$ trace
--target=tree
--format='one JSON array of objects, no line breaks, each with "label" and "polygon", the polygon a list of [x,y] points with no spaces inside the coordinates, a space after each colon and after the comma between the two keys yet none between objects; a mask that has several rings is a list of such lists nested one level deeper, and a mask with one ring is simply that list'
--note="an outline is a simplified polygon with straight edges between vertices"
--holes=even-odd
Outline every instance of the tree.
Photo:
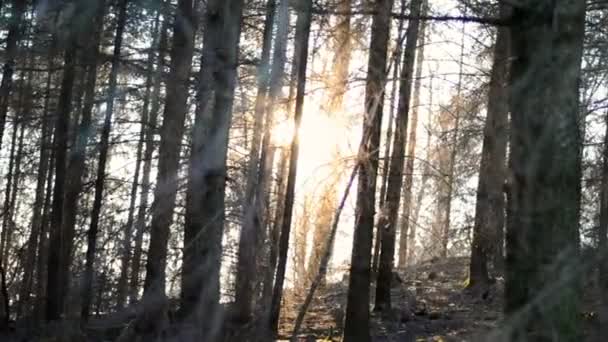
[{"label": "tree", "polygon": [[511,137],[509,167],[510,179],[507,206],[507,222],[506,293],[505,314],[521,323],[509,329],[512,333],[511,339],[552,340],[556,339],[572,341],[579,338],[578,284],[579,212],[581,184],[580,135],[578,124],[578,90],[585,21],[585,1],[524,1],[514,7],[511,19],[511,73],[509,82],[511,122]]},{"label": "tree", "polygon": [[26,8],[26,1],[22,0],[12,0],[12,11],[9,23],[8,33],[6,37],[5,62],[3,66],[2,76],[2,80],[0,84],[0,146],[1,148],[5,126],[10,100],[13,82],[13,76],[18,55],[18,45],[22,37],[22,26],[23,18]]},{"label": "tree", "polygon": [[373,15],[368,64],[368,75],[365,91],[365,107],[363,127],[364,145],[362,149],[358,179],[357,200],[355,212],[356,219],[351,262],[344,333],[344,342],[370,341],[369,307],[371,272],[370,268],[373,234],[376,180],[378,169],[378,151],[382,119],[388,43],[390,32],[390,12],[393,4],[393,0],[377,0],[374,5],[377,12]]},{"label": "tree", "polygon": [[177,178],[187,104],[191,64],[193,56],[195,34],[197,29],[192,0],[179,0],[173,26],[173,40],[170,52],[171,63],[166,86],[166,98],[160,135],[159,160],[157,179],[154,195],[155,201],[153,205],[150,233],[150,242],[146,267],[146,274],[144,286],[144,301],[150,301],[143,304],[160,311],[158,315],[163,315],[166,298],[165,289],[165,271],[168,240],[173,219],[177,189]]},{"label": "tree", "polygon": [[[389,172],[388,187],[382,215],[379,220],[378,227],[382,232],[382,241],[376,290],[376,310],[391,309],[391,280],[393,276],[393,268],[398,211],[399,211],[404,167],[408,117],[409,115],[416,46],[418,39],[420,20],[409,20],[406,34],[406,44],[403,55],[403,64],[401,71],[398,108],[395,123],[395,131]],[[422,0],[413,0],[410,4],[410,14],[414,17],[418,17],[421,12]]]},{"label": "tree", "polygon": [[[412,112],[410,118],[409,128],[410,132],[407,141],[407,152],[405,164],[403,191],[403,205],[400,230],[398,264],[398,268],[405,268],[408,261],[408,248],[414,248],[414,244],[411,237],[415,232],[415,223],[410,217],[412,204],[412,192],[414,173],[414,164],[416,157],[416,148],[418,124],[418,116],[420,104],[420,93],[422,73],[424,58],[424,51],[426,39],[426,21],[421,21],[420,24],[418,38],[418,44],[416,52],[416,69],[414,79],[413,101],[411,106]],[[421,16],[427,15],[428,10],[428,0],[423,0],[421,12]]]},{"label": "tree", "polygon": [[165,65],[165,59],[167,47],[167,33],[169,24],[168,15],[165,1],[162,5],[163,13],[163,20],[160,31],[160,37],[157,46],[156,68],[153,81],[153,87],[149,117],[145,137],[146,142],[143,157],[144,162],[141,186],[140,201],[135,226],[135,242],[129,287],[129,300],[131,304],[137,300],[140,280],[140,274],[143,239],[144,232],[146,225],[146,214],[148,210],[148,204],[151,187],[151,182],[150,177],[152,166],[152,157],[156,147],[154,143],[154,137],[158,129],[157,125],[159,112],[161,107],[161,86]]},{"label": "tree", "polygon": [[220,310],[220,273],[223,231],[225,218],[225,190],[227,174],[227,161],[229,130],[232,122],[232,109],[235,91],[243,6],[243,0],[213,0],[208,3],[206,8],[203,44],[202,65],[197,94],[197,107],[192,135],[192,143],[189,170],[189,178],[186,201],[186,220],[185,224],[181,303],[181,316],[197,331],[194,336],[199,336],[204,340],[217,340],[222,317]]},{"label": "tree", "polygon": [[130,190],[129,201],[128,216],[124,231],[123,242],[123,248],[121,260],[120,275],[117,286],[117,308],[120,309],[124,307],[127,297],[128,288],[129,270],[132,259],[131,243],[132,245],[132,234],[135,221],[135,209],[141,169],[143,158],[143,150],[146,143],[146,133],[153,129],[148,126],[150,122],[150,102],[153,90],[154,76],[154,71],[155,49],[158,43],[158,32],[160,28],[160,11],[157,11],[153,26],[152,33],[153,40],[150,49],[146,63],[146,69],[147,73],[146,78],[144,95],[142,107],[141,124],[136,151],[136,162],[132,185]]},{"label": "tree", "polygon": [[297,71],[296,75],[297,79],[297,83],[294,120],[294,131],[289,150],[288,172],[286,182],[285,196],[278,251],[278,261],[276,278],[273,293],[271,308],[271,331],[276,334],[278,330],[278,322],[284,282],[287,259],[287,255],[289,244],[289,239],[292,220],[299,151],[299,130],[302,118],[305,92],[308,55],[308,50],[310,30],[312,17],[312,1],[303,1],[296,8],[298,14],[296,24],[295,46],[294,51],[296,58],[294,62],[294,67]]},{"label": "tree", "polygon": [[108,156],[114,104],[117,90],[117,80],[120,64],[121,52],[123,41],[123,35],[126,23],[128,0],[121,0],[119,4],[114,45],[111,68],[109,78],[109,85],[104,122],[102,129],[101,138],[99,145],[99,154],[98,165],[95,183],[95,192],[90,225],[87,235],[87,239],[86,266],[84,278],[83,302],[82,307],[81,316],[85,322],[89,318],[92,296],[94,267],[97,244],[97,235],[102,205],[106,174],[106,165]]},{"label": "tree", "polygon": [[[504,188],[506,165],[505,161],[508,136],[508,96],[506,92],[506,83],[508,75],[509,32],[507,27],[499,27],[497,31],[491,75],[484,135],[477,193],[475,217],[469,274],[469,287],[473,288],[479,285],[482,289],[488,285],[489,277],[487,267],[488,259],[493,251],[497,249],[496,243],[503,243],[502,235],[504,223]],[[501,17],[508,18],[510,9],[509,5],[501,3],[500,7]]]},{"label": "tree", "polygon": [[61,318],[65,296],[69,287],[68,276],[70,248],[72,241],[71,232],[67,231],[64,225],[64,193],[66,189],[66,166],[68,146],[68,136],[70,116],[72,111],[72,97],[76,74],[76,70],[78,46],[78,30],[83,27],[88,28],[91,22],[96,23],[91,18],[100,18],[92,15],[97,13],[97,6],[85,7],[83,1],[75,1],[75,12],[79,14],[78,18],[72,21],[68,26],[67,38],[64,42],[64,61],[61,88],[58,101],[54,132],[55,160],[55,173],[50,224],[47,282],[46,317],[47,321],[55,321]]}]

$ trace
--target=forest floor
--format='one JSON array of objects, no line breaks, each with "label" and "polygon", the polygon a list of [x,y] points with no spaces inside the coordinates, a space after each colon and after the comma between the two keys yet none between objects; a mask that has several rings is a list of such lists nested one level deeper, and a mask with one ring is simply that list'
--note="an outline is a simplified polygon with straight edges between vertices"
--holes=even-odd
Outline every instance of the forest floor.
[{"label": "forest floor", "polygon": [[[468,258],[451,258],[446,260],[422,263],[400,271],[394,276],[392,294],[393,309],[388,312],[372,312],[372,341],[482,341],[486,335],[497,327],[498,322],[502,317],[503,279],[499,277],[486,294],[474,297],[466,293],[464,289],[467,273]],[[347,281],[329,284],[318,290],[314,300],[309,309],[299,336],[301,341],[337,341],[342,332],[342,320],[346,303]],[[282,316],[280,331],[281,340],[291,336],[295,319],[301,300],[293,297],[291,303]],[[372,304],[375,291],[372,286]]]}]

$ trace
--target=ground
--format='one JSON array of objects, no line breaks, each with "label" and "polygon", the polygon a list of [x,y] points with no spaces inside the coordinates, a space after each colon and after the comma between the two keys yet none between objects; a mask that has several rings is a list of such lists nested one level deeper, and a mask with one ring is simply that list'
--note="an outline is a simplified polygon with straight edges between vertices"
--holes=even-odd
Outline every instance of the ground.
[{"label": "ground", "polygon": [[[499,276],[488,292],[480,296],[469,295],[464,289],[466,285],[468,258],[451,258],[441,261],[431,261],[419,264],[397,272],[393,281],[393,309],[387,313],[372,312],[372,331],[373,341],[474,341],[483,340],[485,336],[495,328],[502,315],[502,306],[503,280]],[[319,290],[307,314],[299,339],[303,341],[337,341],[341,333],[341,327],[346,298],[347,283],[344,281],[339,283],[329,284]],[[287,340],[292,332],[297,309],[301,301],[297,298],[292,298],[282,317],[280,331],[281,339]],[[372,287],[372,303],[375,289]]]}]

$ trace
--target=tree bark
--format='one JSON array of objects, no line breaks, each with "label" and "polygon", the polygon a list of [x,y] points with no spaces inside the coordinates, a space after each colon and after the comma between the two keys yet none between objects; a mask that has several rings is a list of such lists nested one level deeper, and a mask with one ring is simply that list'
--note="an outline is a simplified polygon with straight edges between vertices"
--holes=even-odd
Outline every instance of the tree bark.
[{"label": "tree bark", "polygon": [[135,220],[135,209],[141,169],[141,165],[143,160],[143,149],[146,137],[146,132],[151,129],[149,126],[150,101],[154,78],[153,74],[154,70],[154,65],[155,49],[158,43],[158,36],[160,11],[157,11],[151,34],[153,38],[148,55],[146,66],[147,72],[145,86],[145,90],[142,107],[141,124],[136,152],[136,163],[129,198],[129,206],[122,244],[122,250],[120,274],[117,286],[117,309],[120,310],[125,306],[127,296],[128,288],[129,269],[132,257],[132,252],[131,248],[133,227]]},{"label": "tree bark", "polygon": [[[468,287],[473,288],[479,286],[484,289],[489,283],[488,264],[489,259],[499,243],[503,243],[502,235],[504,223],[504,195],[503,191],[506,171],[506,151],[508,136],[508,100],[507,87],[509,47],[509,32],[507,27],[499,27],[497,33],[494,50],[494,59],[491,74],[487,111],[477,193],[475,216],[469,273],[469,282]],[[510,6],[501,2],[500,9],[501,17],[505,18],[509,17]]]},{"label": "tree bark", "polygon": [[[375,310],[391,309],[391,284],[394,260],[396,232],[398,213],[400,206],[401,192],[403,181],[403,171],[404,165],[408,118],[409,116],[416,48],[420,23],[420,20],[409,20],[406,34],[406,44],[403,56],[403,65],[401,69],[399,96],[395,129],[388,181],[388,190],[386,195],[385,206],[382,210],[385,214],[380,217],[378,227],[382,232],[382,242],[376,290],[376,297]],[[420,16],[422,0],[412,0],[410,4],[410,14],[415,17]]]},{"label": "tree bark", "polygon": [[289,246],[289,238],[291,227],[295,194],[295,184],[297,172],[299,149],[299,130],[303,113],[308,55],[308,50],[312,11],[312,1],[308,0],[294,6],[297,13],[296,30],[294,52],[295,59],[294,66],[296,71],[297,83],[294,119],[294,134],[290,145],[289,154],[288,174],[286,181],[286,189],[278,251],[278,262],[271,306],[271,331],[276,335],[278,328],[280,311],[287,260],[287,254]]},{"label": "tree bark", "polygon": [[62,225],[65,180],[66,182],[66,164],[69,120],[72,104],[72,95],[75,76],[76,52],[76,40],[73,36],[69,41],[64,54],[63,76],[56,113],[54,135],[55,157],[55,175],[52,199],[52,210],[50,222],[50,230],[47,275],[46,321],[55,321],[60,319],[63,309],[63,301],[65,289],[68,285],[60,274],[64,261],[65,237]]},{"label": "tree bark", "polygon": [[16,60],[18,56],[18,44],[22,37],[22,27],[23,16],[25,12],[27,3],[25,0],[13,0],[12,11],[8,25],[8,32],[6,37],[5,62],[3,66],[2,79],[0,86],[0,149],[2,143],[11,94],[13,80],[12,80],[16,64]]},{"label": "tree bark", "polygon": [[260,204],[259,193],[258,189],[266,179],[260,180],[261,169],[267,164],[260,158],[266,156],[267,152],[260,153],[261,148],[264,152],[269,148],[266,139],[261,147],[265,112],[267,117],[271,116],[273,97],[277,94],[269,93],[269,86],[274,83],[279,82],[277,70],[282,70],[280,63],[284,63],[284,43],[277,40],[287,38],[283,32],[287,32],[285,23],[288,6],[286,1],[280,1],[277,34],[272,71],[269,72],[272,37],[274,22],[274,15],[276,4],[275,0],[270,0],[267,4],[261,60],[258,72],[258,93],[256,99],[254,112],[255,118],[248,170],[243,214],[244,220],[239,238],[235,296],[235,302],[238,321],[248,322],[252,314],[252,302],[256,271],[257,251],[257,241],[261,232],[264,212]]},{"label": "tree bark", "polygon": [[378,171],[378,152],[380,137],[386,76],[387,51],[390,32],[390,15],[393,0],[376,0],[374,6],[378,11],[373,15],[368,64],[368,73],[365,92],[365,110],[363,126],[363,147],[357,163],[361,163],[358,178],[357,200],[355,212],[355,228],[352,251],[344,335],[344,342],[365,341],[370,341],[370,316],[369,312],[371,269],[370,270],[375,208],[375,201],[376,179]]},{"label": "tree bark", "polygon": [[219,328],[223,319],[220,304],[220,272],[225,211],[225,190],[227,174],[227,156],[236,78],[243,7],[243,0],[213,0],[207,3],[203,43],[203,67],[199,81],[189,169],[189,180],[187,190],[181,301],[181,315],[185,322],[192,327],[193,336],[203,340],[216,341],[220,333]]},{"label": "tree bark", "polygon": [[24,272],[19,297],[20,298],[17,315],[19,318],[30,311],[30,303],[33,286],[33,281],[38,244],[41,239],[43,210],[45,195],[45,187],[50,167],[50,148],[52,128],[48,118],[50,94],[52,83],[52,79],[54,64],[54,48],[50,47],[48,54],[48,69],[45,87],[45,94],[41,122],[41,135],[39,145],[39,159],[36,174],[36,187],[32,209],[32,215],[30,233],[27,240],[24,264]]},{"label": "tree bark", "polygon": [[[416,55],[416,69],[414,79],[414,89],[412,106],[412,110],[409,127],[410,132],[407,141],[407,152],[405,164],[403,191],[403,209],[401,220],[398,259],[398,267],[402,269],[406,267],[408,260],[408,253],[410,230],[415,231],[414,225],[410,226],[410,217],[412,202],[412,192],[414,172],[414,165],[416,158],[416,146],[417,140],[418,118],[420,103],[420,94],[421,82],[424,59],[424,51],[426,40],[426,21],[421,21],[418,36],[418,43]],[[428,11],[428,0],[423,0],[421,12],[420,16],[425,16]]]},{"label": "tree bark", "polygon": [[[82,51],[82,61],[84,65],[83,71],[86,75],[86,81],[84,87],[84,100],[80,122],[72,122],[73,127],[78,127],[73,140],[74,144],[67,155],[67,165],[65,181],[65,189],[63,189],[63,203],[61,223],[62,244],[61,251],[61,262],[57,271],[63,285],[56,291],[61,291],[60,301],[62,306],[70,286],[70,269],[72,258],[77,219],[78,200],[81,193],[86,169],[86,148],[93,134],[93,120],[92,116],[95,99],[95,93],[97,77],[97,68],[100,42],[103,28],[103,20],[105,13],[105,0],[95,0],[91,7],[84,10],[85,3],[80,5],[86,23],[84,29],[79,25],[74,28],[75,44],[74,49],[78,49],[78,39],[86,41],[85,47],[86,51]],[[68,137],[66,137],[66,148],[70,140],[68,127]],[[77,64],[71,73],[77,74]],[[74,26],[81,22],[76,19]],[[48,247],[53,248],[52,244]]]},{"label": "tree bark", "polygon": [[167,42],[167,34],[169,23],[167,16],[166,3],[163,2],[163,21],[160,31],[160,37],[156,48],[158,52],[156,66],[156,70],[154,76],[149,121],[146,126],[145,147],[143,157],[144,164],[141,185],[140,201],[135,226],[135,239],[131,270],[131,274],[129,284],[129,302],[132,304],[137,300],[140,283],[140,273],[142,254],[143,237],[146,226],[146,214],[148,210],[148,204],[151,185],[150,175],[152,164],[152,158],[155,148],[154,138],[157,131],[158,116],[161,105],[160,93],[164,70]]},{"label": "tree bark", "polygon": [[508,316],[517,315],[519,324],[509,327],[509,340],[524,340],[547,341],[552,340],[575,341],[580,339],[579,311],[581,266],[579,255],[579,217],[581,188],[580,131],[578,125],[579,79],[580,75],[586,10],[584,1],[551,0],[529,0],[518,3],[511,18],[511,65],[509,85],[511,118],[509,171],[511,176],[507,204],[507,255],[506,259],[505,312]]},{"label": "tree bark", "polygon": [[106,103],[106,111],[99,146],[99,155],[97,173],[95,183],[94,198],[90,226],[87,235],[87,247],[83,291],[83,301],[81,314],[81,318],[86,322],[90,314],[90,309],[93,293],[93,278],[95,258],[97,246],[97,236],[102,204],[106,173],[106,165],[108,157],[109,149],[111,127],[117,88],[117,80],[120,63],[120,56],[122,47],[124,30],[126,23],[128,0],[121,0],[119,4],[113,53],[111,61],[111,68],[109,78],[109,84],[108,95]]},{"label": "tree bark", "polygon": [[[155,201],[152,208],[152,215],[150,241],[146,266],[146,275],[144,285],[144,306],[152,310],[160,310],[155,314],[163,315],[166,300],[165,287],[165,272],[167,253],[167,245],[172,223],[178,184],[177,179],[179,167],[180,155],[187,105],[189,81],[196,29],[196,23],[192,0],[179,0],[173,26],[173,42],[170,53],[171,59],[171,64],[166,87],[166,100],[161,131],[157,180],[154,195]],[[156,324],[156,320],[152,319],[151,324]],[[151,326],[157,330],[160,326]],[[160,331],[149,331],[153,334]]]}]

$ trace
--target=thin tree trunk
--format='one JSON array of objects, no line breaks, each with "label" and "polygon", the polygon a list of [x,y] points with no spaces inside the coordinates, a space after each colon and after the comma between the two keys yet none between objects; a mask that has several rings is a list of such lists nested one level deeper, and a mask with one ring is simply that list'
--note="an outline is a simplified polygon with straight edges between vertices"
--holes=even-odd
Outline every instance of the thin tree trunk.
[{"label": "thin tree trunk", "polygon": [[68,43],[64,56],[64,68],[55,121],[54,137],[55,155],[55,171],[50,228],[47,278],[46,315],[46,321],[55,321],[60,319],[63,309],[63,301],[65,289],[68,285],[60,274],[64,261],[65,236],[62,226],[62,222],[64,198],[64,191],[66,176],[66,164],[69,120],[72,104],[72,94],[75,76],[76,52],[76,40],[73,36]]},{"label": "thin tree trunk", "polygon": [[598,251],[598,279],[600,296],[602,306],[600,313],[600,318],[604,322],[608,321],[608,235],[608,149],[608,114],[605,114],[605,123],[606,127],[605,132],[602,159],[602,169],[600,191],[600,201],[599,224],[597,231]]},{"label": "thin tree trunk", "polygon": [[161,327],[156,324],[164,313],[166,307],[165,280],[165,272],[167,253],[167,245],[171,226],[173,222],[173,215],[178,186],[177,181],[185,117],[188,109],[187,104],[189,79],[193,54],[196,25],[192,0],[179,0],[173,26],[173,42],[170,54],[171,58],[171,65],[166,88],[166,100],[161,131],[157,180],[154,195],[155,200],[152,210],[150,241],[146,266],[146,274],[144,286],[144,306],[149,310],[155,311],[146,313],[152,321],[148,322],[155,330],[148,332],[153,335],[160,332]]},{"label": "thin tree trunk", "polygon": [[[144,163],[142,176],[140,200],[135,227],[135,239],[132,264],[131,269],[131,277],[129,283],[129,302],[133,303],[137,300],[140,283],[140,273],[142,254],[143,237],[146,225],[146,213],[148,209],[148,204],[151,185],[150,177],[152,162],[152,158],[155,148],[154,137],[157,130],[157,124],[161,103],[160,95],[164,69],[167,43],[167,34],[169,23],[166,9],[163,13],[164,17],[160,32],[160,37],[158,43],[155,47],[158,52],[156,66],[149,118],[149,122],[147,123],[145,139],[146,143],[143,158]],[[163,3],[163,9],[167,4]]]},{"label": "thin tree trunk", "polygon": [[378,171],[378,151],[380,138],[385,86],[388,42],[390,34],[390,14],[393,4],[393,0],[377,0],[374,5],[378,12],[373,16],[372,23],[368,64],[368,77],[366,82],[365,99],[365,113],[363,127],[363,146],[358,163],[362,163],[359,169],[356,210],[355,208],[356,224],[353,242],[345,323],[344,342],[363,341],[370,341],[370,315],[369,311],[371,270],[371,253],[373,237],[375,202],[376,179]]},{"label": "thin tree trunk", "polygon": [[132,185],[130,192],[130,199],[127,220],[124,231],[120,273],[117,288],[117,309],[120,310],[125,306],[128,288],[129,269],[132,255],[131,247],[133,226],[135,221],[135,209],[140,176],[143,153],[143,147],[146,142],[146,132],[150,131],[149,123],[150,101],[154,79],[153,75],[155,51],[154,50],[158,43],[158,37],[160,10],[156,15],[151,33],[153,38],[147,60],[146,67],[147,73],[145,90],[142,107],[141,125],[136,153],[136,162]]},{"label": "thin tree trunk", "polygon": [[72,263],[73,249],[78,213],[78,202],[82,189],[86,168],[86,148],[94,132],[92,115],[95,99],[95,90],[97,78],[97,68],[100,42],[103,28],[103,20],[105,13],[105,0],[95,0],[92,9],[85,11],[92,16],[90,24],[83,31],[90,34],[80,34],[80,38],[86,37],[86,51],[82,51],[82,59],[85,66],[82,71],[87,74],[84,86],[84,102],[82,108],[82,114],[73,116],[80,116],[80,124],[73,122],[73,126],[78,128],[73,137],[73,145],[68,156],[63,204],[63,216],[61,220],[62,240],[61,263],[58,276],[62,279],[65,284],[62,290],[61,304],[70,287],[70,267]]},{"label": "thin tree trunk", "polygon": [[[452,202],[454,194],[455,170],[458,151],[458,145],[460,130],[460,123],[463,101],[461,97],[462,89],[463,68],[464,56],[464,43],[466,28],[466,23],[462,23],[460,48],[459,71],[457,86],[457,90],[454,114],[454,124],[452,132],[452,139],[450,143],[451,148],[449,157],[447,175],[447,195],[445,201],[445,210],[442,214],[445,218],[442,223],[440,241],[441,242],[439,254],[441,258],[446,259],[447,255],[451,222],[451,214]],[[452,115],[450,112],[446,115]]]},{"label": "thin tree trunk", "polygon": [[[398,267],[403,269],[407,266],[408,246],[408,238],[410,230],[416,228],[410,226],[410,215],[412,203],[412,193],[416,147],[418,123],[418,116],[420,104],[420,95],[421,81],[424,59],[424,50],[426,39],[425,34],[427,25],[426,21],[421,21],[418,36],[418,43],[416,55],[416,69],[414,79],[414,89],[412,107],[412,112],[409,127],[410,132],[407,141],[407,152],[405,164],[403,192],[403,209],[401,220],[398,261]],[[428,0],[423,0],[421,12],[421,16],[425,16],[428,11]]]},{"label": "thin tree trunk", "polygon": [[[34,310],[37,313],[36,318],[41,321],[45,319],[46,315],[46,303],[48,294],[47,290],[48,286],[48,270],[47,263],[49,255],[49,247],[50,243],[49,236],[51,220],[52,200],[54,181],[55,160],[56,150],[51,148],[54,144],[54,139],[53,134],[48,138],[53,145],[49,145],[50,153],[50,157],[48,173],[46,177],[46,186],[44,203],[43,205],[40,238],[38,245],[36,272],[36,300]],[[50,128],[50,133],[54,133],[54,129]]]},{"label": "thin tree trunk", "polygon": [[[258,91],[254,111],[254,122],[252,144],[249,155],[250,160],[248,166],[243,215],[244,219],[239,240],[235,295],[235,302],[238,319],[245,322],[249,321],[252,311],[253,285],[255,281],[255,265],[257,257],[257,246],[255,242],[260,232],[260,223],[255,221],[260,219],[257,205],[259,201],[256,197],[256,191],[259,185],[259,169],[263,164],[260,159],[260,151],[264,120],[264,115],[266,111],[268,94],[271,74],[269,70],[276,1],[269,0],[267,4],[260,65],[258,69]],[[287,8],[287,2],[281,1],[280,8],[283,12],[279,16],[279,20],[286,20],[284,12]]]},{"label": "thin tree trunk", "polygon": [[1,148],[4,131],[10,100],[13,81],[12,80],[18,56],[18,44],[22,37],[22,19],[26,9],[27,2],[23,0],[13,0],[12,11],[8,25],[8,32],[6,37],[5,64],[3,65],[2,80],[0,84],[0,148]]},{"label": "thin tree trunk", "polygon": [[119,10],[116,29],[109,81],[108,97],[106,104],[106,112],[99,145],[99,155],[97,173],[95,183],[95,192],[90,225],[87,235],[87,248],[84,280],[83,299],[81,317],[84,321],[88,320],[90,312],[91,300],[93,293],[93,273],[97,243],[97,234],[101,211],[106,174],[106,166],[109,150],[110,136],[114,107],[114,103],[116,96],[118,71],[120,66],[120,57],[122,46],[124,29],[126,22],[128,0],[122,0],[119,4]]},{"label": "thin tree trunk", "polygon": [[579,281],[586,273],[579,255],[579,229],[581,186],[581,165],[579,117],[579,89],[586,9],[585,1],[551,0],[529,0],[518,3],[514,8],[511,18],[510,60],[509,101],[511,117],[509,171],[511,176],[507,204],[507,245],[505,295],[505,314],[509,317],[517,316],[520,324],[510,325],[508,340],[561,341],[576,341],[581,339],[580,310],[581,289]]},{"label": "thin tree trunk", "polygon": [[294,121],[294,135],[290,145],[288,173],[286,183],[286,189],[279,243],[279,253],[276,277],[273,292],[273,296],[271,306],[271,331],[276,335],[278,328],[280,309],[281,304],[289,244],[289,238],[292,220],[294,199],[295,197],[295,184],[297,172],[299,149],[299,130],[303,112],[308,54],[308,43],[310,32],[312,9],[312,0],[299,3],[296,9],[298,14],[296,24],[296,29],[294,53],[296,59],[294,62],[297,69],[297,85]]},{"label": "thin tree trunk", "polygon": [[[399,97],[395,127],[395,133],[389,171],[388,190],[383,213],[379,220],[378,229],[382,230],[382,243],[378,273],[375,309],[382,310],[391,308],[391,283],[393,271],[395,248],[396,231],[403,179],[403,173],[407,132],[407,127],[410,105],[416,49],[420,20],[409,20],[406,34],[406,45],[404,50],[400,81]],[[420,16],[422,0],[412,0],[410,4],[410,14],[414,17]]]},{"label": "thin tree trunk", "polygon": [[50,146],[51,126],[48,118],[50,94],[54,63],[53,64],[54,50],[52,47],[49,51],[48,73],[45,88],[45,94],[41,122],[41,135],[39,149],[39,160],[36,175],[36,189],[32,209],[31,230],[26,244],[26,248],[24,266],[24,272],[19,297],[20,299],[17,316],[20,318],[26,313],[30,312],[30,298],[32,293],[35,264],[38,244],[41,238],[44,198],[45,200],[45,187],[49,170],[50,158]]},{"label": "thin tree trunk", "polygon": [[[396,116],[396,111],[395,100],[397,97],[397,92],[399,83],[399,75],[402,50],[401,46],[405,37],[403,33],[404,19],[400,19],[398,28],[393,61],[391,89],[389,113],[388,118],[388,125],[385,140],[385,147],[382,162],[382,174],[380,180],[381,184],[379,198],[380,216],[379,214],[378,223],[385,214],[382,210],[384,209],[388,182],[390,163],[391,144]],[[372,257],[372,274],[377,274],[380,257],[380,250],[382,242],[382,230],[378,229],[379,225],[377,225],[375,230],[373,256]],[[404,0],[401,0],[400,7],[400,14],[404,16],[406,4]]]},{"label": "thin tree trunk", "polygon": [[[497,249],[498,243],[503,244],[502,234],[504,223],[504,196],[503,192],[506,168],[506,158],[508,114],[508,96],[506,86],[508,74],[509,34],[508,27],[498,28],[494,51],[494,59],[491,75],[487,114],[484,132],[484,137],[477,193],[475,216],[469,273],[469,282],[468,287],[473,288],[477,286],[483,288],[488,285],[489,279],[487,265],[492,253]],[[501,2],[500,9],[501,17],[505,18],[509,17],[510,6]]]}]

